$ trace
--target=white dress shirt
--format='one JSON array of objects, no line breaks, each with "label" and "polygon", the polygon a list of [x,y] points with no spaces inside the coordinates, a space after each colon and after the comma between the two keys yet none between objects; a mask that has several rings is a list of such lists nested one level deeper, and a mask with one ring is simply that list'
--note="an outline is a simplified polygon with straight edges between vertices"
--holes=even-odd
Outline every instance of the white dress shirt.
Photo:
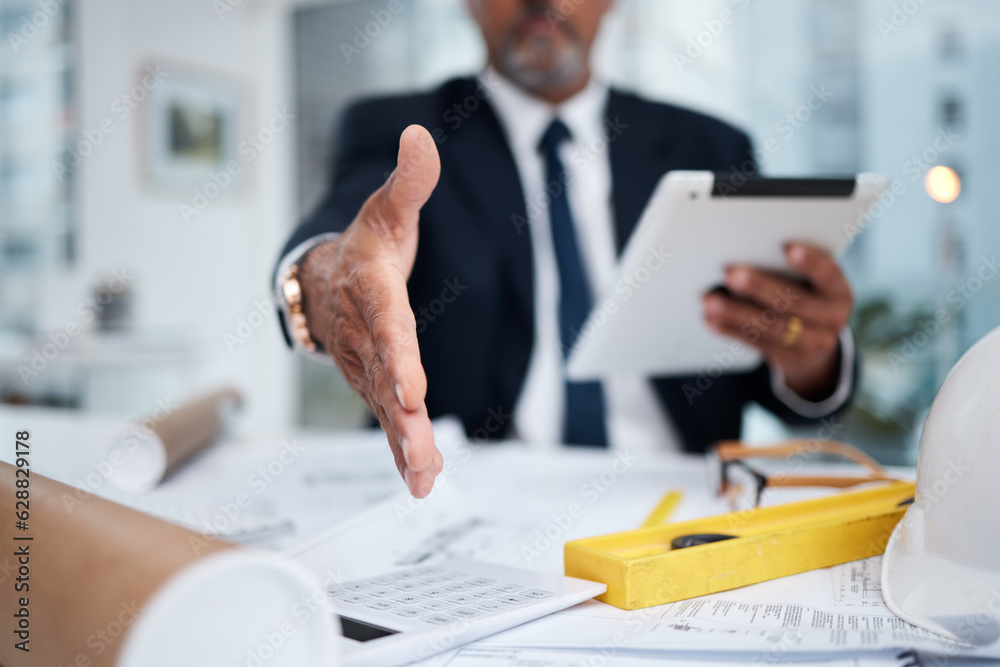
[{"label": "white dress shirt", "polygon": [[[609,144],[615,134],[606,130],[605,115],[609,87],[592,77],[587,87],[556,108],[526,93],[489,67],[481,76],[491,106],[499,120],[513,155],[524,193],[532,244],[534,277],[535,340],[524,385],[514,411],[515,438],[538,447],[555,447],[561,442],[564,408],[564,365],[558,321],[559,281],[545,192],[545,158],[537,147],[551,122],[558,117],[565,123],[573,136],[559,148],[563,167],[573,175],[566,190],[583,262],[595,299],[615,280],[616,257]],[[679,436],[647,377],[625,374],[603,381],[609,443],[612,448],[628,448],[630,452],[680,450]],[[841,336],[843,360],[839,385],[833,395],[820,403],[804,400],[786,386],[780,373],[772,372],[772,388],[781,401],[805,417],[823,416],[843,404],[853,384],[853,339],[846,329]],[[308,250],[331,237],[327,235],[304,242],[285,257],[279,266],[286,267],[298,261]]]},{"label": "white dress shirt", "polygon": [[[583,262],[594,300],[617,278],[610,160],[604,121],[609,89],[594,78],[580,93],[556,108],[528,94],[490,69],[482,76],[492,106],[504,130],[516,164],[524,193],[533,251],[535,318],[535,341],[524,386],[513,413],[516,438],[541,446],[561,443],[564,407],[564,365],[558,321],[559,281],[545,192],[545,157],[538,149],[541,138],[555,117],[562,119],[573,136],[559,147],[560,158],[565,169],[571,173],[567,194]],[[608,440],[612,447],[628,446],[631,452],[653,449],[679,449],[679,439],[646,377],[637,375],[614,377],[603,382]]]}]

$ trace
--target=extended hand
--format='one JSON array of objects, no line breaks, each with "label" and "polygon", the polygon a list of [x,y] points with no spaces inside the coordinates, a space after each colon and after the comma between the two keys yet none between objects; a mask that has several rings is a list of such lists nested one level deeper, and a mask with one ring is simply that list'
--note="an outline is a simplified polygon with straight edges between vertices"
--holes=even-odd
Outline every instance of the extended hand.
[{"label": "extended hand", "polygon": [[821,400],[833,393],[839,378],[840,358],[839,333],[848,323],[853,307],[853,293],[836,260],[827,252],[807,244],[791,243],[785,249],[786,258],[791,268],[806,278],[807,284],[750,267],[732,266],[726,271],[726,286],[732,296],[716,292],[706,295],[704,301],[706,321],[711,328],[759,349],[773,368],[780,369],[789,388],[806,399]]},{"label": "extended hand", "polygon": [[420,359],[415,320],[408,298],[407,283],[417,252],[419,211],[433,192],[440,174],[440,161],[433,139],[423,127],[410,125],[401,135],[397,167],[386,183],[369,198],[355,219],[337,241],[319,246],[308,254],[302,270],[306,314],[312,337],[323,345],[349,382],[374,413],[386,433],[398,469],[411,493],[419,499],[429,494],[444,462],[436,447],[425,403],[427,383]]}]

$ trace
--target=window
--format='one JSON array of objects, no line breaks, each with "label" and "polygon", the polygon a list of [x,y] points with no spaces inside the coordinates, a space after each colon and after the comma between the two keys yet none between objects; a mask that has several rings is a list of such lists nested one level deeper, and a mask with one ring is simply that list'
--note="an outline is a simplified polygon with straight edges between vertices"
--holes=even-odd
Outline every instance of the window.
[{"label": "window", "polygon": [[66,264],[73,243],[68,200],[70,185],[55,178],[51,168],[52,161],[63,153],[68,140],[65,118],[69,117],[71,58],[68,2],[53,3],[43,12],[36,2],[24,0],[0,0],[0,27],[5,45],[0,50],[0,327],[32,331],[36,324],[40,275]]},{"label": "window", "polygon": [[[911,462],[922,417],[947,371],[970,344],[1000,324],[1000,281],[990,282],[956,314],[947,296],[979,270],[971,254],[967,259],[956,248],[1000,247],[1000,234],[989,193],[967,189],[955,205],[932,201],[922,179],[931,166],[963,161],[981,182],[1000,181],[1000,164],[987,151],[1000,140],[1000,123],[969,126],[968,118],[1000,118],[1000,99],[988,68],[968,71],[971,95],[952,88],[951,64],[994,59],[1000,32],[1000,3],[949,0],[946,21],[937,9],[923,8],[900,22],[895,0],[815,0],[808,2],[705,0],[618,0],[594,50],[594,67],[605,79],[646,96],[713,114],[749,132],[757,147],[772,146],[761,165],[764,174],[798,176],[850,172],[874,172],[889,175],[899,193],[886,200],[882,215],[859,237],[843,261],[856,293],[855,334],[866,368],[847,432],[837,435],[860,444],[886,461]],[[400,39],[376,39],[348,66],[337,46],[366,15],[364,2],[304,7],[297,14],[301,124],[316,131],[300,137],[305,212],[326,188],[326,161],[334,133],[329,119],[356,94],[429,87],[450,74],[475,72],[484,59],[474,25],[463,15],[462,0],[438,0],[418,5],[393,27]],[[922,327],[944,308],[949,322],[929,338]],[[736,17],[723,31],[704,33],[723,10]],[[942,253],[941,220],[951,220],[950,251]],[[915,108],[915,100],[930,100],[929,107]],[[688,56],[679,68],[677,54]],[[984,38],[970,41],[972,31]]]},{"label": "window", "polygon": [[961,100],[957,96],[949,95],[943,98],[940,104],[940,125],[944,128],[949,128],[957,131],[963,128],[964,119],[964,106]]},{"label": "window", "polygon": [[963,36],[955,26],[949,26],[943,30],[940,36],[940,57],[945,62],[960,62],[964,57],[964,47]]}]

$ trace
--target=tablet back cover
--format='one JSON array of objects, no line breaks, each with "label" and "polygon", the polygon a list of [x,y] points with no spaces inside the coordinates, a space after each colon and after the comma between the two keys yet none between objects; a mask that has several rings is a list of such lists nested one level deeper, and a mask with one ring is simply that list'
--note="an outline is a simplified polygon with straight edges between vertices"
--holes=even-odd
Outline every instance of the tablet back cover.
[{"label": "tablet back cover", "polygon": [[[595,305],[578,338],[567,368],[571,378],[587,379],[634,373],[656,376],[733,373],[753,369],[762,359],[751,346],[713,332],[704,321],[702,295],[723,284],[725,268],[733,264],[750,265],[790,274],[782,249],[788,241],[811,243],[838,256],[869,223],[867,212],[889,184],[886,178],[871,174],[859,174],[853,189],[827,196],[821,193],[837,191],[837,181],[772,179],[744,192],[732,192],[710,172],[673,171],[663,176],[620,260],[616,281],[599,290]],[[749,333],[784,324],[777,316],[788,311],[787,299],[778,298],[756,323],[747,324]]]}]

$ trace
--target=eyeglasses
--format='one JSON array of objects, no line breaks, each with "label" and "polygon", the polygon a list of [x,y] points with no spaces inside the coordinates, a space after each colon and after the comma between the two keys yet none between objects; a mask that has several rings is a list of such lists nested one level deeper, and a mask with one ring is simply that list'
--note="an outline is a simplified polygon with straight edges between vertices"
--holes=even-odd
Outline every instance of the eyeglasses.
[{"label": "eyeglasses", "polygon": [[[733,511],[759,507],[765,487],[811,487],[815,486],[845,488],[874,481],[895,481],[880,464],[860,450],[848,444],[836,441],[796,440],[775,445],[749,447],[738,441],[722,441],[708,453],[709,481],[716,494],[727,498]],[[784,459],[813,454],[823,454],[836,456],[849,460],[866,468],[869,474],[861,476],[794,475],[783,472],[768,474],[752,467],[744,460],[755,458]]]}]

